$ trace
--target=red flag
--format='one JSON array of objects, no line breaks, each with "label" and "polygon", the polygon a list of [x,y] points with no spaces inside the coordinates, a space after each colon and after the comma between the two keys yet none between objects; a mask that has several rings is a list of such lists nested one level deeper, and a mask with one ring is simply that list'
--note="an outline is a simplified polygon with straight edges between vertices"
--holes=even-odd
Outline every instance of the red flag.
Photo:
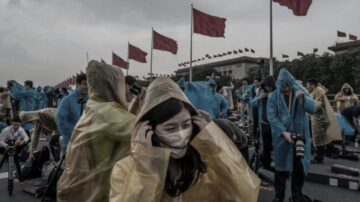
[{"label": "red flag", "polygon": [[337,31],[337,36],[340,37],[346,37],[347,35],[345,32]]},{"label": "red flag", "polygon": [[213,55],[214,59],[215,58],[219,57],[217,55]]},{"label": "red flag", "polygon": [[225,29],[225,22],[226,20],[227,19],[209,15],[200,11],[196,9],[193,9],[193,13],[194,33],[205,35],[212,37],[224,37]]},{"label": "red flag", "polygon": [[128,63],[120,57],[113,52],[112,55],[112,64],[121,68],[128,69]]},{"label": "red flag", "polygon": [[314,55],[317,51],[318,53],[318,48],[314,48],[313,51]]},{"label": "red flag", "polygon": [[141,50],[141,49],[130,44],[129,43],[128,52],[129,50],[128,55],[129,53],[129,59],[132,59],[141,63],[146,63],[146,59],[147,53]]},{"label": "red flag", "polygon": [[249,49],[247,48],[243,49],[246,51],[244,52],[249,52]]},{"label": "red flag", "polygon": [[243,50],[239,49],[239,53],[243,53]]},{"label": "red flag", "polygon": [[280,5],[285,6],[292,10],[294,14],[294,15],[299,16],[306,16],[309,8],[310,8],[311,4],[312,4],[312,0],[273,0],[274,2],[278,2]]},{"label": "red flag", "polygon": [[305,55],[301,52],[298,51],[297,54],[297,56],[301,56],[304,57]]},{"label": "red flag", "polygon": [[168,51],[176,55],[178,48],[177,43],[176,41],[172,39],[167,37],[160,34],[155,31],[153,31],[153,48],[156,49],[166,51]]},{"label": "red flag", "polygon": [[235,50],[232,52],[235,54],[239,53]]},{"label": "red flag", "polygon": [[106,64],[106,63],[101,57],[101,62]]},{"label": "red flag", "polygon": [[255,53],[255,50],[251,49],[251,53]]},{"label": "red flag", "polygon": [[356,41],[357,40],[357,36],[350,34],[349,35],[349,39],[352,40]]},{"label": "red flag", "polygon": [[230,55],[232,54],[232,51],[228,51],[227,54]]},{"label": "red flag", "polygon": [[285,54],[282,54],[282,58],[289,58],[289,56]]}]

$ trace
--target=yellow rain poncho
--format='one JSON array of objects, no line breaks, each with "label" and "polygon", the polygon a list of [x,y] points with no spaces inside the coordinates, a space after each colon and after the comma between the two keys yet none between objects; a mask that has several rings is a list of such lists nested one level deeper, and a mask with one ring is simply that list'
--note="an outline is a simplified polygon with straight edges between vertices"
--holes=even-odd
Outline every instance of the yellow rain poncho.
[{"label": "yellow rain poncho", "polygon": [[86,202],[92,201],[103,202],[108,201],[110,186],[110,179],[111,171],[115,163],[129,154],[131,133],[136,118],[126,110],[125,88],[125,80],[121,69],[117,67],[95,61],[91,61],[86,70],[90,98],[87,103],[83,113],[72,134],[70,142],[66,151],[66,156],[64,172],[58,182],[57,201],[60,202]]},{"label": "yellow rain poncho", "polygon": [[23,123],[36,121],[34,129],[31,134],[31,142],[30,151],[33,152],[36,150],[40,136],[41,133],[43,129],[45,129],[53,133],[51,134],[54,135],[59,135],[56,127],[56,123],[55,119],[56,115],[56,108],[47,108],[36,111],[20,112],[19,116]]},{"label": "yellow rain poncho", "polygon": [[[229,201],[252,202],[256,202],[259,194],[260,180],[252,171],[248,166],[237,148],[231,141],[215,123],[211,122],[193,139],[191,143],[196,150],[200,153],[202,160],[207,164],[207,172],[201,175],[198,181],[194,184],[185,192],[176,198],[172,198],[163,190],[167,173],[170,156],[170,150],[164,148],[148,146],[141,144],[132,144],[132,154],[124,159],[115,164],[111,177],[111,184],[110,201],[117,202],[165,202],[169,201],[190,202],[204,201],[211,202]],[[175,98],[191,105],[179,87],[170,78],[158,78],[150,85],[143,105],[137,118],[138,122],[149,110],[171,98]]]},{"label": "yellow rain poncho", "polygon": [[333,109],[326,95],[326,89],[322,85],[318,85],[313,91],[310,95],[314,100],[316,102],[317,112],[311,115],[312,135],[313,142],[314,146],[323,146],[328,144],[333,141],[340,140],[342,139],[341,135],[341,131],[338,123]]}]

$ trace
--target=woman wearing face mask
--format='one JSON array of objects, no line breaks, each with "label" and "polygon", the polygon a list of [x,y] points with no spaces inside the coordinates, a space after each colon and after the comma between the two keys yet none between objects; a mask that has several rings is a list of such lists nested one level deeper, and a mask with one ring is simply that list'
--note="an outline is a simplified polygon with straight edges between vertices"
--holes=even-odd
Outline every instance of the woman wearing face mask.
[{"label": "woman wearing face mask", "polygon": [[137,118],[136,125],[132,138],[132,151],[131,155],[117,162],[112,170],[111,181],[110,201],[130,202],[135,201],[154,201],[158,202],[177,201],[241,201],[248,202],[257,201],[259,190],[260,181],[247,165],[243,157],[236,147],[217,125],[195,110],[176,83],[168,78],[158,78],[149,86],[144,103]]}]

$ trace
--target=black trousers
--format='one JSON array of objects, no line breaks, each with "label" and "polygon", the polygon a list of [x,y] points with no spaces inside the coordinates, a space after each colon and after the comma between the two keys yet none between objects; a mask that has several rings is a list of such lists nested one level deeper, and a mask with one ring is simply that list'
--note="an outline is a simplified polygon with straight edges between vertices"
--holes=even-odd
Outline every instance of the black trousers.
[{"label": "black trousers", "polygon": [[263,148],[262,159],[263,167],[266,169],[270,169],[271,165],[271,153],[273,148],[272,147],[272,139],[271,128],[269,124],[266,124],[262,123],[262,132]]},{"label": "black trousers", "polygon": [[[291,189],[292,197],[294,197],[298,196],[302,194],[302,188],[304,184],[304,179],[305,177],[303,167],[301,161],[301,159],[294,156],[293,165],[293,171],[291,174]],[[286,186],[286,180],[289,175],[289,172],[279,171],[275,171],[275,196],[280,199],[284,201]]]}]

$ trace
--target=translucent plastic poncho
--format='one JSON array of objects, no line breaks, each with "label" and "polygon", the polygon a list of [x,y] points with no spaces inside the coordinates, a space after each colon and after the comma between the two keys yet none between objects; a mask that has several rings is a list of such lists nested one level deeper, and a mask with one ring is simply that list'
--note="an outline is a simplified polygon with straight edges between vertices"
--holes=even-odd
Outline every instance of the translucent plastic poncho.
[{"label": "translucent plastic poncho", "polygon": [[86,201],[108,201],[110,186],[110,177],[112,168],[116,162],[129,154],[131,133],[136,118],[126,110],[125,88],[125,80],[121,69],[117,67],[95,61],[91,61],[88,66],[86,71],[90,97],[83,113],[73,132],[70,142],[66,151],[66,156],[64,172],[58,182],[57,201],[75,202]]},{"label": "translucent plastic poncho", "polygon": [[[152,202],[183,201],[188,202],[203,201],[212,202],[227,201],[256,202],[259,194],[260,180],[252,171],[245,162],[244,158],[236,147],[231,141],[215,123],[211,122],[195,137],[191,143],[201,155],[201,159],[207,164],[207,172],[201,175],[198,181],[194,184],[186,191],[176,198],[172,198],[163,190],[167,173],[170,156],[170,150],[164,148],[142,145],[144,144],[133,144],[131,155],[116,163],[111,176],[111,184],[110,201],[117,202],[132,202],[136,201],[145,202],[151,201]],[[185,96],[179,87],[170,78],[158,78],[149,86],[144,103],[137,118],[138,122],[149,110],[171,98],[175,98],[191,105],[189,100]]]}]

